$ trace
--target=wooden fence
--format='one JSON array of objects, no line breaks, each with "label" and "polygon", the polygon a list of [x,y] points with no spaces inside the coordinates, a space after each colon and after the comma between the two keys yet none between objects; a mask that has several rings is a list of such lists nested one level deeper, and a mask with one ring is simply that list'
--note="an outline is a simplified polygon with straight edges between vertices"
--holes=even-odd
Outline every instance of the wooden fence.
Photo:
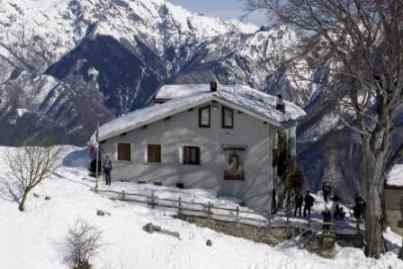
[{"label": "wooden fence", "polygon": [[203,217],[208,219],[212,219],[220,221],[231,222],[237,224],[243,224],[261,227],[267,227],[269,224],[269,220],[261,215],[252,211],[241,210],[239,206],[235,208],[229,208],[216,206],[212,203],[201,203],[185,201],[180,197],[177,199],[160,198],[156,196],[154,191],[148,194],[140,193],[131,193],[124,191],[119,192],[110,190],[98,190],[99,193],[103,193],[107,195],[112,199],[138,203],[150,206],[152,208],[164,208],[171,209],[182,215],[189,216]]},{"label": "wooden fence", "polygon": [[[233,223],[236,225],[242,224],[249,225],[260,228],[266,228],[270,229],[277,228],[289,229],[294,235],[295,229],[299,230],[300,235],[307,233],[316,234],[323,231],[324,224],[329,228],[326,228],[334,234],[336,231],[336,222],[328,222],[324,223],[318,220],[309,219],[304,222],[300,222],[301,219],[285,216],[275,219],[276,215],[270,215],[266,217],[252,211],[241,210],[239,206],[235,208],[229,208],[216,206],[212,203],[202,203],[185,201],[180,198],[176,199],[172,199],[160,198],[155,195],[155,191],[152,190],[149,194],[139,193],[131,193],[124,191],[119,192],[110,190],[98,190],[99,193],[103,193],[107,195],[112,199],[142,204],[153,208],[164,208],[173,210],[184,216],[190,216],[201,217],[214,220]],[[297,236],[297,233],[292,237]]]}]

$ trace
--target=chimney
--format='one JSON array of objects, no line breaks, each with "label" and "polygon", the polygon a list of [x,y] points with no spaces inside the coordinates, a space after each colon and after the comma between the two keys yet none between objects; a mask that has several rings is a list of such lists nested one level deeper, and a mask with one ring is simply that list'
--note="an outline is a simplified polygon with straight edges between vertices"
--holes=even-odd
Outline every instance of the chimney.
[{"label": "chimney", "polygon": [[284,113],[285,113],[285,104],[284,102],[281,94],[280,94],[276,97],[278,97],[276,105],[276,109],[281,112]]},{"label": "chimney", "polygon": [[212,92],[216,92],[218,89],[218,82],[216,81],[211,81],[210,84],[210,91]]}]

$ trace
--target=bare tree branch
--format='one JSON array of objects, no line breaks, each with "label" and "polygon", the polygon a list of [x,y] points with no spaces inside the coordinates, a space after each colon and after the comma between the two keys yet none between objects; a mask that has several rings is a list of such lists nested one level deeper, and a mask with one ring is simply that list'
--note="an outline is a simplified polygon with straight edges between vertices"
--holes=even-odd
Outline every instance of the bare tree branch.
[{"label": "bare tree branch", "polygon": [[8,174],[15,184],[10,186],[9,190],[13,193],[19,204],[19,211],[25,211],[25,203],[31,191],[44,181],[50,177],[56,169],[56,165],[59,157],[60,150],[56,147],[26,146],[24,146],[8,152],[4,159],[4,162],[8,169]]}]

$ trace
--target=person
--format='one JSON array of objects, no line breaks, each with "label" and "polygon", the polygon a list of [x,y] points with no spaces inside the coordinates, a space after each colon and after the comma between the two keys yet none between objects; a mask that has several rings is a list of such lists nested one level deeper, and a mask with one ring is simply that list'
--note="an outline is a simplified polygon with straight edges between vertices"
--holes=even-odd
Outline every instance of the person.
[{"label": "person", "polygon": [[331,193],[331,186],[329,182],[324,182],[322,186],[322,192],[324,199],[325,203],[327,203],[330,195]]},{"label": "person", "polygon": [[358,194],[356,194],[355,199],[355,204],[353,208],[353,214],[357,221],[357,230],[359,227],[359,225],[361,221],[364,216],[365,211],[366,207],[366,203],[364,199]]},{"label": "person", "polygon": [[277,99],[276,108],[277,110],[283,113],[285,113],[285,104],[283,100],[283,98],[281,94],[278,94],[277,98],[279,99]]},{"label": "person", "polygon": [[300,169],[299,168],[296,160],[289,160],[288,165],[288,172],[286,178],[286,187],[287,191],[291,192],[293,191],[296,193],[301,192],[304,182],[304,177]]},{"label": "person", "polygon": [[105,159],[103,167],[105,177],[105,181],[106,185],[111,185],[111,178],[112,166],[112,162],[109,157],[110,156],[106,156]]},{"label": "person", "polygon": [[297,216],[297,214],[300,218],[302,215],[302,207],[304,198],[302,194],[299,192],[297,192],[295,196],[295,205],[294,216]]},{"label": "person", "polygon": [[272,214],[276,214],[277,212],[277,203],[276,194],[276,190],[277,189],[273,188],[272,193],[272,208],[271,212]]},{"label": "person", "polygon": [[306,191],[306,193],[304,199],[304,203],[305,201],[304,207],[303,216],[306,217],[310,218],[311,216],[311,209],[313,205],[315,200],[313,196],[310,193],[310,191]]},{"label": "person", "polygon": [[324,232],[330,230],[331,220],[332,222],[332,216],[331,212],[328,208],[324,208],[326,209],[322,212],[323,220],[323,225],[322,227]]},{"label": "person", "polygon": [[[296,160],[290,160],[289,163],[288,167],[288,171],[285,183],[285,187],[287,198],[287,209],[291,204],[291,198],[293,194],[297,194],[300,193],[303,185],[304,179],[302,174],[299,168]],[[292,210],[291,207],[290,210]]]},{"label": "person", "polygon": [[341,205],[339,196],[338,195],[334,195],[332,199],[333,201],[332,206],[333,218],[336,220],[343,220],[345,216],[345,213]]}]

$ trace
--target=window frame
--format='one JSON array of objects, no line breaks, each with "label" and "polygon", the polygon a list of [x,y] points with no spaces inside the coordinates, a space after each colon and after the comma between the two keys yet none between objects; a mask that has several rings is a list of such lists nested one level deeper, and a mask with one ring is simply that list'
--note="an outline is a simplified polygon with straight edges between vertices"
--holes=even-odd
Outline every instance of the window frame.
[{"label": "window frame", "polygon": [[[233,129],[234,127],[234,109],[224,106],[222,106],[222,115],[221,119],[222,123],[222,128],[225,129]],[[226,125],[225,119],[225,115],[226,111],[227,111],[231,113],[231,125]]]},{"label": "window frame", "polygon": [[[159,164],[157,163],[161,164],[162,162],[162,145],[160,144],[147,144],[146,148],[147,152],[147,157],[146,162],[149,164]],[[152,146],[158,146],[159,148],[159,161],[154,161],[156,160],[150,161],[150,147],[154,147]]]},{"label": "window frame", "polygon": [[[120,162],[131,162],[132,160],[132,144],[128,142],[118,142],[116,145],[116,160]],[[122,159],[121,157],[120,146],[124,146],[122,145],[128,146],[128,159]]]},{"label": "window frame", "polygon": [[[201,165],[201,148],[198,146],[190,145],[186,145],[182,147],[182,164],[187,165]],[[188,156],[192,156],[192,150],[196,150],[196,160],[192,160],[192,158],[188,159],[185,157]],[[191,150],[190,151],[189,155],[187,155],[187,150]]]},{"label": "window frame", "polygon": [[[202,128],[211,128],[211,105],[207,105],[209,106],[206,106],[199,108],[199,127]],[[208,112],[208,124],[203,124],[202,119],[202,114],[204,110],[207,110]]]}]

